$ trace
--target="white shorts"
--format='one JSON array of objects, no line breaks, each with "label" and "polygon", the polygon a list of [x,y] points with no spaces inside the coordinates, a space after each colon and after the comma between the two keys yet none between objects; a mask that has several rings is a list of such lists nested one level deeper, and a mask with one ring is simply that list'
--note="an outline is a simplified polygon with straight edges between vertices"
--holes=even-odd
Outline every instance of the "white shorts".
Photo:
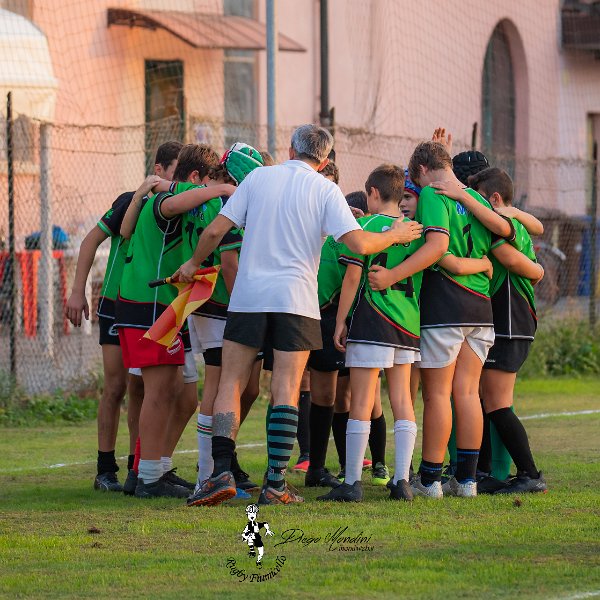
[{"label": "white shorts", "polygon": [[358,367],[363,368],[376,368],[381,369],[390,368],[395,365],[406,364],[411,364],[420,359],[419,351],[409,350],[388,346],[364,343],[355,343],[351,342],[347,344],[346,353],[345,366],[348,368]]},{"label": "white shorts", "polygon": [[480,326],[470,327],[451,326],[447,327],[421,329],[421,361],[418,366],[422,368],[441,368],[451,365],[456,359],[465,340],[484,365],[489,350],[495,341],[494,328],[490,326]]},{"label": "white shorts", "polygon": [[221,348],[223,345],[223,336],[226,324],[226,320],[194,315],[187,319],[190,326],[190,334],[193,351],[197,355],[209,349],[216,348]]},{"label": "white shorts", "polygon": [[[194,353],[191,351],[185,351],[185,362],[183,366],[183,378],[185,384],[190,383],[196,383],[199,379],[198,373],[194,356]],[[130,368],[128,372],[132,375],[142,377],[142,370],[139,368]]]}]

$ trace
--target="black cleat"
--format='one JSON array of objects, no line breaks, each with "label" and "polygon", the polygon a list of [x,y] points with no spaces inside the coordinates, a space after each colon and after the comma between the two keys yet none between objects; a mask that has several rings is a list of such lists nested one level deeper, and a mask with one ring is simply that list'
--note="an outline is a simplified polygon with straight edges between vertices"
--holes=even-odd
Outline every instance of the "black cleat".
[{"label": "black cleat", "polygon": [[128,473],[126,480],[123,486],[123,491],[125,495],[134,496],[138,480],[138,476],[132,468]]},{"label": "black cleat", "polygon": [[334,488],[342,484],[342,482],[331,474],[327,468],[315,468],[309,467],[305,476],[305,487],[330,487]]},{"label": "black cleat", "polygon": [[493,494],[506,487],[509,481],[510,480],[500,480],[490,475],[485,476],[477,479],[477,494]]},{"label": "black cleat", "polygon": [[246,492],[259,489],[259,486],[250,480],[249,474],[240,469],[232,472],[235,480],[236,487]]},{"label": "black cleat", "polygon": [[390,480],[387,486],[390,490],[390,494],[389,499],[394,500],[413,501],[414,497],[410,484],[405,480],[398,480],[397,484],[393,485],[393,480]]},{"label": "black cleat", "polygon": [[333,489],[328,493],[322,496],[317,497],[317,500],[326,501],[349,502],[361,502],[363,498],[363,491],[361,481],[355,481],[354,484],[350,485],[346,483],[341,484]]},{"label": "black cleat", "polygon": [[142,498],[146,499],[163,497],[182,498],[187,498],[189,491],[187,488],[172,484],[165,480],[163,475],[158,481],[146,485],[143,480],[138,477],[137,485],[135,491],[135,496],[138,498]]},{"label": "black cleat", "polygon": [[179,486],[185,488],[190,491],[194,491],[195,484],[187,481],[180,477],[176,473],[177,468],[174,468],[163,474],[162,479],[164,480],[172,485]]},{"label": "black cleat", "polygon": [[96,476],[94,482],[94,489],[102,491],[122,492],[123,488],[119,482],[116,473],[112,472],[107,472]]},{"label": "black cleat", "polygon": [[495,492],[495,494],[537,493],[546,493],[548,490],[546,482],[541,471],[538,474],[538,478],[532,478],[524,473],[517,473],[517,476],[510,480],[505,487]]}]

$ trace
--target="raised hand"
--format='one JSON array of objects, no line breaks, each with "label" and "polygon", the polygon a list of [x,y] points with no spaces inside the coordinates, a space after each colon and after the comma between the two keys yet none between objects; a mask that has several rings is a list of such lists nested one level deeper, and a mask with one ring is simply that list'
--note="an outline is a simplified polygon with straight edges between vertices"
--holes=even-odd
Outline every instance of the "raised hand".
[{"label": "raised hand", "polygon": [[448,153],[452,156],[452,135],[449,131],[447,134],[445,128],[439,127],[434,130],[432,141],[440,143],[445,147]]}]

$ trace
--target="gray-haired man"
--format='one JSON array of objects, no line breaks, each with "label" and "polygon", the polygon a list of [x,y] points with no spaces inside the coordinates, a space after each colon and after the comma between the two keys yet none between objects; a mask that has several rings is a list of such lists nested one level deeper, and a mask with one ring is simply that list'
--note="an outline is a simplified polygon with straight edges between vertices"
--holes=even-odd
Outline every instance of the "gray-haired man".
[{"label": "gray-haired man", "polygon": [[183,265],[176,274],[182,281],[189,281],[205,259],[214,249],[223,235],[233,227],[245,227],[244,246],[230,303],[222,354],[222,374],[214,407],[212,449],[214,464],[213,476],[188,499],[188,505],[215,505],[236,495],[235,483],[230,469],[240,417],[240,394],[247,384],[257,353],[267,342],[274,350],[274,363],[271,384],[274,405],[268,426],[268,478],[258,501],[262,504],[287,504],[304,500],[290,491],[285,482],[285,473],[296,435],[300,381],[310,351],[322,348],[317,291],[317,273],[323,238],[330,235],[358,254],[374,254],[395,243],[407,243],[421,236],[422,227],[414,222],[397,222],[391,230],[381,233],[370,233],[362,230],[353,216],[339,187],[317,173],[329,163],[327,157],[333,145],[333,138],[327,130],[313,125],[303,125],[293,132],[289,154],[290,160],[280,165],[257,169],[247,176],[218,216],[202,234],[192,259]]}]

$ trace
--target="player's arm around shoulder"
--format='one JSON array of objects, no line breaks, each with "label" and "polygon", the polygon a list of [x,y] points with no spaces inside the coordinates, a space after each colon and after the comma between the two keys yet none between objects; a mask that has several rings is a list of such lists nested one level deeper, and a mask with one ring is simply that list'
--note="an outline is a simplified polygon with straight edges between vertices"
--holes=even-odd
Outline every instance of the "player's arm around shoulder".
[{"label": "player's arm around shoulder", "polygon": [[471,275],[479,273],[485,273],[491,280],[493,273],[493,266],[487,255],[480,258],[467,258],[457,257],[447,251],[442,258],[438,261],[437,265],[449,272],[455,275]]},{"label": "player's arm around shoulder", "polygon": [[495,208],[495,212],[506,218],[514,219],[523,225],[529,234],[535,236],[543,235],[544,231],[543,223],[533,215],[515,207],[511,206],[500,206]]},{"label": "player's arm around shoulder", "polygon": [[210,186],[195,188],[175,195],[169,196],[163,199],[160,206],[160,212],[165,219],[171,219],[181,214],[183,214],[207,202],[212,199],[222,196],[231,196],[236,189],[235,186],[228,184],[219,184]]},{"label": "player's arm around shoulder", "polygon": [[494,256],[506,269],[515,274],[529,279],[533,282],[537,283],[544,277],[544,270],[541,264],[533,261],[508,243],[499,243],[492,247],[492,252]]}]

